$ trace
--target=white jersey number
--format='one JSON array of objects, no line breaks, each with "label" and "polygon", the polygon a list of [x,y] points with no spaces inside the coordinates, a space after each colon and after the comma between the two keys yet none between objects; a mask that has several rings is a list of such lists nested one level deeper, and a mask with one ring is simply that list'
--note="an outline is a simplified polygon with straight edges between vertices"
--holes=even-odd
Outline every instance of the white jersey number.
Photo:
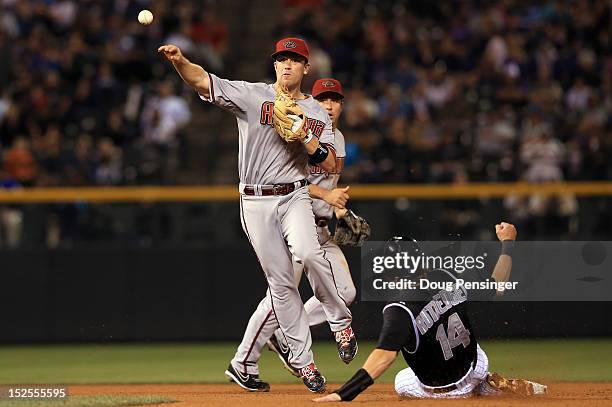
[{"label": "white jersey number", "polygon": [[470,331],[466,329],[457,313],[454,313],[448,317],[448,329],[445,331],[443,324],[439,324],[436,334],[436,338],[440,343],[444,356],[445,360],[450,360],[453,356],[452,349],[456,347],[461,343],[465,349],[470,343]]}]

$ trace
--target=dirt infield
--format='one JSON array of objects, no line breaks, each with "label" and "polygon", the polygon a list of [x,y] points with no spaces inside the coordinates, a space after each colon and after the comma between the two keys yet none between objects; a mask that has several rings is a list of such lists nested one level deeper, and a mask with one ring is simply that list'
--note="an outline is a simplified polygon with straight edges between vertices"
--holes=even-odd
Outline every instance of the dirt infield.
[{"label": "dirt infield", "polygon": [[[270,393],[248,393],[231,384],[187,384],[183,385],[76,385],[70,386],[71,395],[91,395],[112,394],[165,395],[179,402],[162,406],[182,406],[229,407],[233,406],[250,407],[254,406],[287,407],[314,406],[311,400],[313,396],[305,390],[304,386],[297,384],[273,384]],[[426,406],[438,406],[446,404],[456,406],[478,405],[483,406],[534,406],[537,398],[537,406],[578,406],[582,407],[599,406],[612,406],[612,382],[596,383],[568,382],[549,383],[549,395],[533,398],[484,397],[456,400],[412,400],[409,405]],[[391,384],[376,384],[356,400],[354,404],[368,406],[407,406],[406,401],[401,401],[395,393]],[[332,390],[338,385],[331,385]]]}]

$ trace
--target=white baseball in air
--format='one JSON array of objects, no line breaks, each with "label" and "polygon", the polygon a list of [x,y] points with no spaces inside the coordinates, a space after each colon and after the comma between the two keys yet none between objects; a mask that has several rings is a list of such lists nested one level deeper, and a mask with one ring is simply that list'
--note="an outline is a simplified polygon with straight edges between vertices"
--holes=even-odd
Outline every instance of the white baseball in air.
[{"label": "white baseball in air", "polygon": [[146,9],[139,11],[138,17],[138,21],[142,24],[145,25],[150,25],[153,21],[153,13],[150,11]]}]

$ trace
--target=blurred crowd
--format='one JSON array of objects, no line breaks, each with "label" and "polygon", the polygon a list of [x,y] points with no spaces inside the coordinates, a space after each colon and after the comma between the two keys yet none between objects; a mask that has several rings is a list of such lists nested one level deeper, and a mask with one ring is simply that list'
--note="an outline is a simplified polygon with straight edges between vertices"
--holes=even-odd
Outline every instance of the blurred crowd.
[{"label": "blurred crowd", "polygon": [[[345,177],[346,182],[446,182],[527,180],[531,182],[611,178],[612,161],[605,159],[612,151],[612,20],[609,0],[528,2],[482,2],[474,0],[438,2],[285,0],[285,7],[279,13],[275,36],[300,35],[310,41],[314,71],[309,77],[334,76],[343,81],[348,92],[341,126],[349,138]],[[0,174],[5,186],[174,183],[181,158],[182,131],[191,119],[190,97],[180,94],[184,89],[154,51],[160,43],[174,43],[213,72],[223,72],[227,45],[227,28],[212,6],[203,8],[199,1],[107,0],[1,0],[0,35]],[[141,8],[152,8],[157,22],[149,27],[139,25],[135,17]]]},{"label": "blurred crowd", "polygon": [[522,2],[516,1],[368,1],[285,0],[285,9],[279,16],[277,35],[296,34],[308,38],[312,47],[313,78],[331,75],[342,81],[348,88],[342,129],[349,139],[345,181],[378,182],[552,181],[610,179],[612,174],[612,121],[612,4],[607,0]]},{"label": "blurred crowd", "polygon": [[[228,29],[211,8],[201,1],[75,0],[0,0],[0,166],[0,180],[4,187],[109,185],[174,183],[181,160],[184,127],[190,120],[192,95],[180,95],[184,88],[177,85],[180,80],[155,51],[162,42],[174,42],[211,67],[222,70]],[[152,9],[157,22],[147,28],[137,23],[137,13],[144,8]]]}]

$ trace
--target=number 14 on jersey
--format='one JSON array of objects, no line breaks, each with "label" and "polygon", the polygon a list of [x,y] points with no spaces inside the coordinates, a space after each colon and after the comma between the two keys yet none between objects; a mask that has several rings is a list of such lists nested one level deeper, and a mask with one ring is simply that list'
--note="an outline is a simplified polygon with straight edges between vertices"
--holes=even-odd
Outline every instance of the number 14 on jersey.
[{"label": "number 14 on jersey", "polygon": [[442,323],[437,327],[436,338],[439,342],[443,352],[445,361],[453,358],[453,353],[452,349],[462,344],[465,349],[470,343],[470,331],[466,329],[458,314],[454,313],[448,317],[448,327],[446,332]]}]

